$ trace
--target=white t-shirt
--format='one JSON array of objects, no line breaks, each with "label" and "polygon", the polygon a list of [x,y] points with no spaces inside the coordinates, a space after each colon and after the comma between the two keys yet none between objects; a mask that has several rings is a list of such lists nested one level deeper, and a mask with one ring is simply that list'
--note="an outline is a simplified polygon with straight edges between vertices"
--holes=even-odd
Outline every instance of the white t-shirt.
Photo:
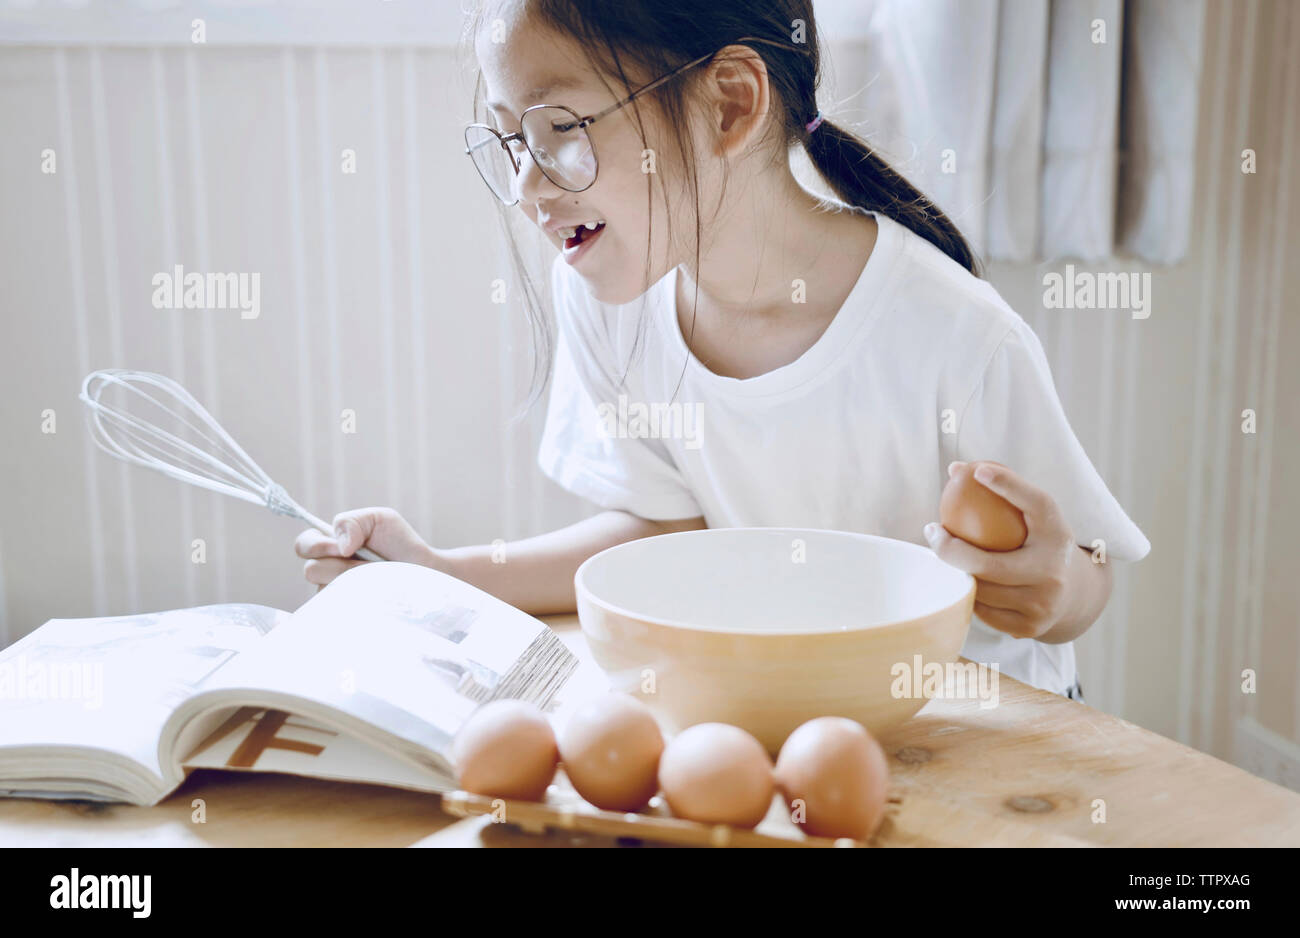
[{"label": "white t-shirt", "polygon": [[[1033,331],[994,289],[902,225],[876,213],[878,238],[861,276],[832,322],[812,347],[790,364],[747,380],[718,376],[693,357],[682,336],[675,309],[676,270],[632,303],[614,307],[592,299],[578,275],[558,258],[552,276],[558,330],[552,390],[538,461],[543,471],[563,487],[601,506],[657,520],[703,516],[709,527],[780,526],[838,529],[880,535],[925,545],[922,527],[935,519],[949,461],[987,459],[1002,463],[1053,496],[1082,546],[1104,539],[1108,560],[1140,561],[1150,544],[1109,491],[1067,423],[1042,347]],[[1074,644],[1048,644],[1009,636],[974,618],[962,653],[1032,685],[1064,694],[1076,680]]]}]

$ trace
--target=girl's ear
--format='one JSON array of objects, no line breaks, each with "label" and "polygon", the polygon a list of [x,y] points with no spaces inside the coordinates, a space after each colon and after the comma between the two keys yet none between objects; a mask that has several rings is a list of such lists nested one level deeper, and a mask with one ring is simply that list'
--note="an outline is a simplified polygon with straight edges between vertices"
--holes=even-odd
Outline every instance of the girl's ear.
[{"label": "girl's ear", "polygon": [[717,156],[731,157],[742,153],[761,139],[767,128],[770,103],[770,86],[766,66],[761,56],[749,46],[731,45],[721,50],[709,67],[705,80],[706,92],[711,99],[708,113],[718,134],[716,148]]}]

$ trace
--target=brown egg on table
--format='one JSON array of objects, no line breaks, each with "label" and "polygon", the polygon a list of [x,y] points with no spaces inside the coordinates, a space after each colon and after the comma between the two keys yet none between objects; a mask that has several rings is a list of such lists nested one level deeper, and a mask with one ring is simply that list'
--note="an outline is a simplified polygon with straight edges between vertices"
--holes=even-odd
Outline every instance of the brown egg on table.
[{"label": "brown egg on table", "polygon": [[620,693],[612,693],[589,701],[573,713],[561,732],[559,748],[566,775],[579,795],[596,807],[606,810],[631,812],[643,809],[658,790],[658,767],[665,740],[648,707],[636,698]]},{"label": "brown egg on table", "polygon": [[453,741],[452,756],[457,771],[458,783],[463,790],[496,798],[531,801],[541,801],[556,772],[558,753],[555,735],[549,722],[539,708],[523,701],[509,699],[490,702],[477,709],[464,724]]},{"label": "brown egg on table", "polygon": [[1028,533],[1023,514],[1018,508],[974,478],[974,471],[985,462],[998,466],[1002,464],[986,460],[966,463],[955,470],[943,489],[939,508],[940,522],[949,533],[987,551],[1008,551],[1017,549],[1025,543]]},{"label": "brown egg on table", "polygon": [[779,752],[775,770],[776,784],[791,811],[791,816],[807,834],[821,837],[865,840],[874,832],[884,814],[889,777],[886,758],[878,742],[858,723],[846,718],[829,716],[815,719],[801,725],[788,738]]},{"label": "brown egg on table", "polygon": [[758,740],[738,727],[719,723],[703,723],[689,727],[670,741],[660,760],[659,783],[669,807],[675,816],[697,822],[753,828],[765,817],[771,805],[775,788],[770,757]]}]

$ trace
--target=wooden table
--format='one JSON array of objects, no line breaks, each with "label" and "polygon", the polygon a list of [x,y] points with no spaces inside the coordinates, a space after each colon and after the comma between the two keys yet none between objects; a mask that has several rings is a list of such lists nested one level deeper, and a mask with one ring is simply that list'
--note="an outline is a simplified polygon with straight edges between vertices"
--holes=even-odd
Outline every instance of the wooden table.
[{"label": "wooden table", "polygon": [[[1300,795],[1115,717],[1001,675],[999,707],[980,709],[978,700],[932,700],[917,717],[882,738],[892,775],[889,812],[873,842],[880,846],[996,845],[1017,846],[1300,846]],[[609,846],[614,840],[568,833],[528,834],[485,818],[458,819],[440,812],[438,797],[382,787],[326,782],[279,775],[198,771],[166,801],[155,807],[0,799],[0,846]],[[587,651],[574,615],[548,620],[570,647],[585,658]],[[202,799],[206,823],[194,823],[195,799]]]}]

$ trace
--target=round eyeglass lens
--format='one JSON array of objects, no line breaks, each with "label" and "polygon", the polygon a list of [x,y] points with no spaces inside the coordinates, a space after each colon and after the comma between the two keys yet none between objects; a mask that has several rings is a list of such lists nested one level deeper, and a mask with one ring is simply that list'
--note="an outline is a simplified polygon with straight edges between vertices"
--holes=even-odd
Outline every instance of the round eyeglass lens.
[{"label": "round eyeglass lens", "polygon": [[591,186],[596,179],[596,158],[588,133],[574,113],[564,108],[547,106],[527,110],[522,117],[521,130],[535,161],[549,179],[558,186],[570,191],[581,191]]},{"label": "round eyeglass lens", "polygon": [[503,146],[499,137],[486,127],[470,126],[465,129],[465,142],[475,166],[485,182],[496,196],[508,205],[517,202],[517,173],[512,157]]}]

